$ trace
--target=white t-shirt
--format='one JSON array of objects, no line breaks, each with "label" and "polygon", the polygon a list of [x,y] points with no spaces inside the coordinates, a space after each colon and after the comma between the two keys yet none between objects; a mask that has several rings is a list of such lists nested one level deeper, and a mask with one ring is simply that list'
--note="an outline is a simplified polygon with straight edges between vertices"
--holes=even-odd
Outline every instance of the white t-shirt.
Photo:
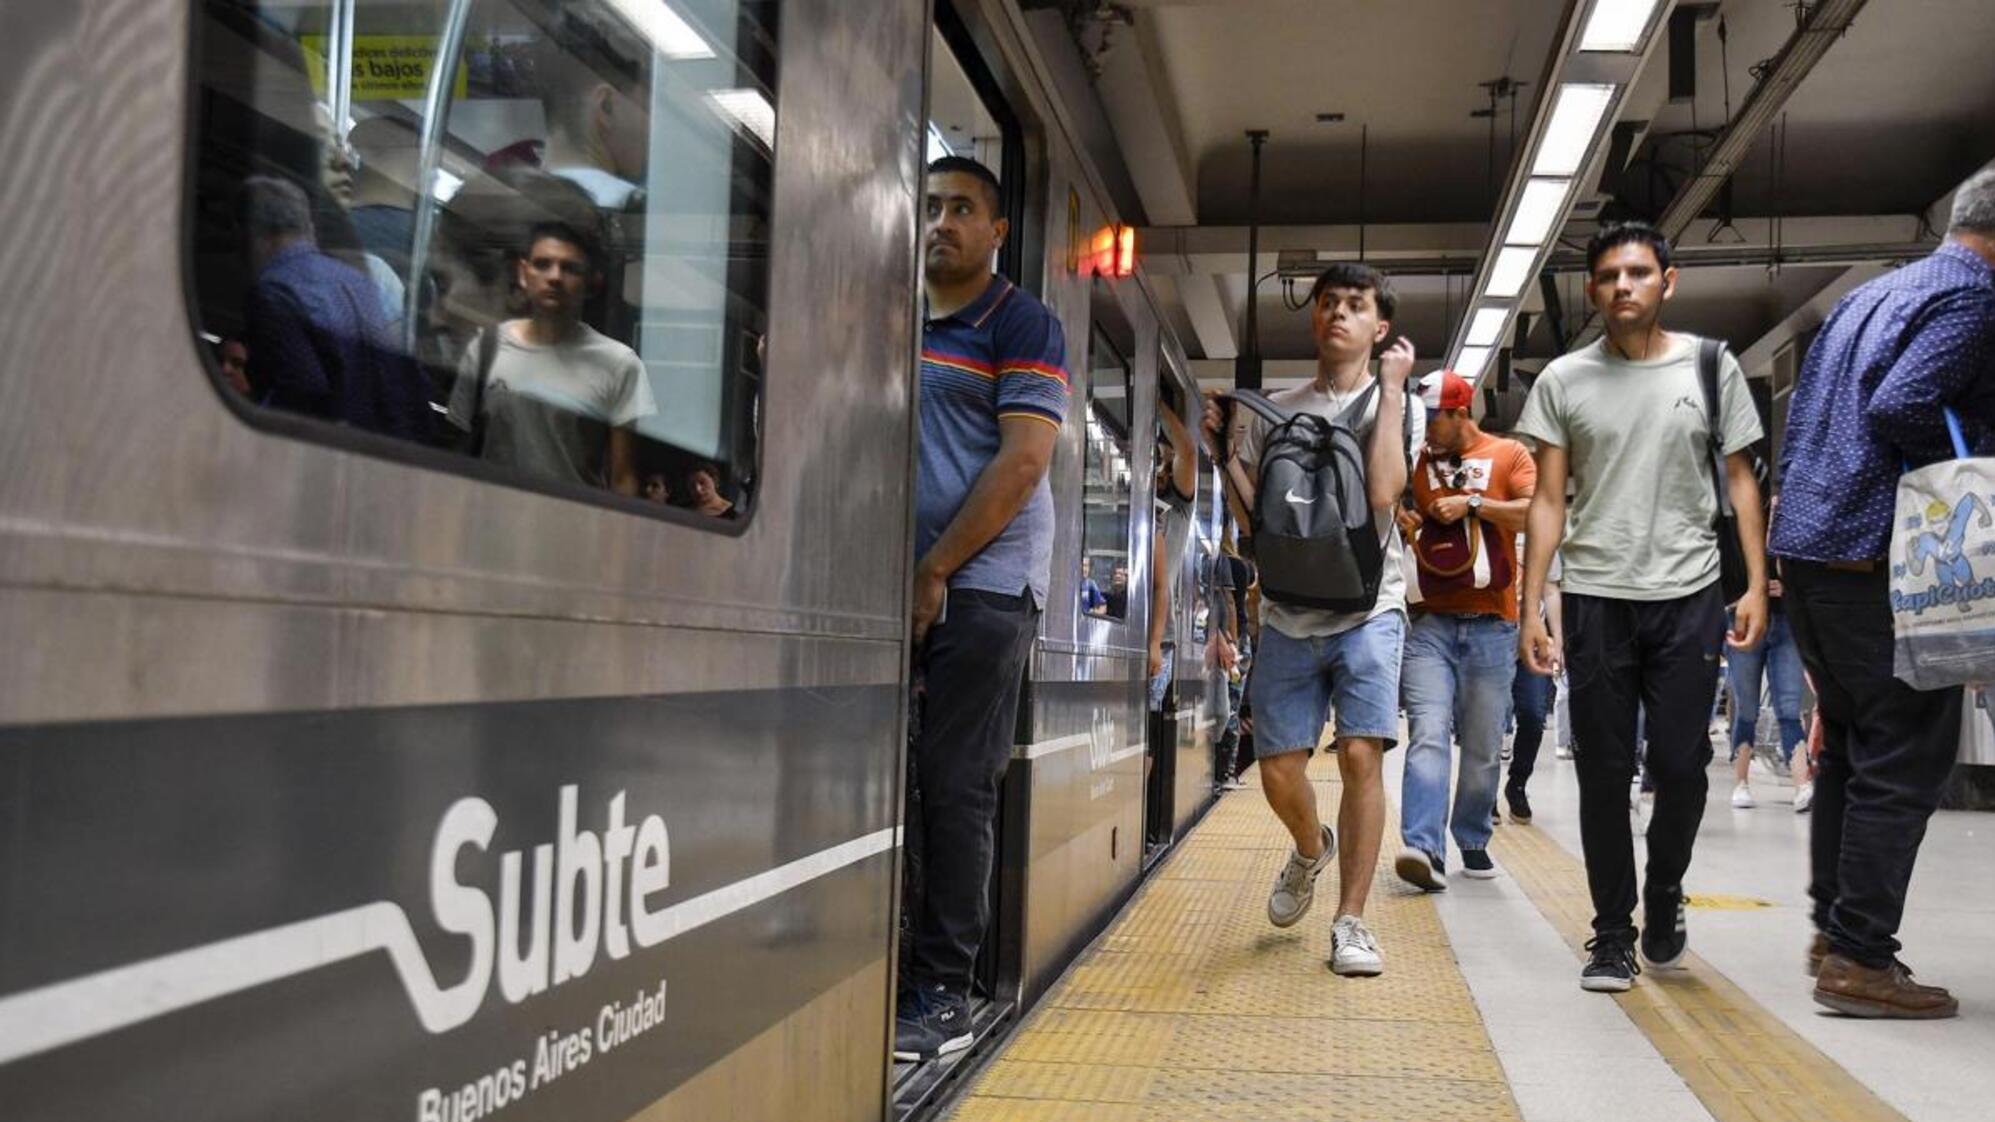
[{"label": "white t-shirt", "polygon": [[[572,338],[552,346],[528,344],[517,336],[526,321],[514,320],[501,325],[498,346],[485,380],[482,410],[485,428],[480,458],[513,466],[526,474],[595,486],[607,486],[608,429],[625,427],[657,411],[646,370],[635,351],[581,323]],[[481,345],[475,341],[463,357],[451,396],[449,418],[455,426],[469,431],[478,388]]]},{"label": "white t-shirt", "polygon": [[[1385,550],[1378,597],[1370,612],[1338,613],[1315,608],[1280,604],[1264,594],[1261,599],[1260,620],[1262,627],[1271,627],[1292,638],[1318,638],[1342,633],[1388,611],[1406,611],[1407,586],[1402,557],[1404,550],[1395,522],[1393,505],[1374,512],[1374,521]],[[1368,376],[1348,393],[1319,392],[1313,382],[1268,394],[1269,401],[1293,412],[1310,412],[1333,420],[1353,404],[1374,381]],[[1257,471],[1263,439],[1269,427],[1265,419],[1243,407],[1235,407],[1230,443],[1252,475]],[[1425,413],[1416,394],[1409,391],[1403,398],[1411,421],[1407,451],[1409,463],[1416,461],[1425,442]],[[1358,425],[1358,436],[1368,451],[1380,398],[1374,395]]]},{"label": "white t-shirt", "polygon": [[[1535,382],[1515,431],[1567,451],[1574,488],[1562,550],[1564,592],[1637,601],[1660,601],[1692,595],[1719,578],[1710,418],[1697,368],[1698,338],[1672,334],[1662,356],[1642,362],[1609,352],[1603,339],[1551,362]],[[1718,374],[1725,454],[1741,451],[1760,439],[1763,431],[1741,366],[1728,352]]]}]

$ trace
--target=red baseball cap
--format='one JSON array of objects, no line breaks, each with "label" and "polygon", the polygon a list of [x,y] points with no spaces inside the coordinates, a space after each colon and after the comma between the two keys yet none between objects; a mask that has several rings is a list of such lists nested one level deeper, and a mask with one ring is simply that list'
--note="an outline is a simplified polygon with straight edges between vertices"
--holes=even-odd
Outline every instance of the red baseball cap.
[{"label": "red baseball cap", "polygon": [[1474,398],[1472,386],[1462,377],[1451,371],[1437,371],[1423,379],[1421,395],[1428,410],[1464,410],[1472,408]]}]

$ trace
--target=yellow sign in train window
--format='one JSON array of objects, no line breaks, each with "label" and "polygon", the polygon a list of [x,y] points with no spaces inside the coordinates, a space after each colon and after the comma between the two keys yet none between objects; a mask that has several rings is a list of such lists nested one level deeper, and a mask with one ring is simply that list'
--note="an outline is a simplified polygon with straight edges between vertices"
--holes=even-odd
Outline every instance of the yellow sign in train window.
[{"label": "yellow sign in train window", "polygon": [[[355,101],[420,98],[425,95],[438,40],[434,36],[361,35],[354,39],[352,73],[352,97]],[[327,93],[325,53],[329,45],[324,36],[302,36],[301,40],[313,90],[323,98]],[[460,59],[453,84],[452,98],[465,99],[468,88],[468,69]]]}]

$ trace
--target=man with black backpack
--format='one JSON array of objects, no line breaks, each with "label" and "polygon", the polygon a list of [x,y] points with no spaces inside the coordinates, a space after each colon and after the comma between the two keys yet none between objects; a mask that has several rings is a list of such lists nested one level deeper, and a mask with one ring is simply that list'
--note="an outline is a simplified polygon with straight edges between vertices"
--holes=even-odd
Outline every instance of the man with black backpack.
[{"label": "man with black backpack", "polygon": [[[1337,851],[1336,834],[1320,821],[1306,766],[1332,708],[1342,785],[1337,828],[1344,838],[1330,968],[1339,975],[1376,976],[1383,968],[1379,946],[1363,919],[1386,816],[1381,757],[1398,740],[1399,672],[1406,629],[1405,586],[1393,513],[1426,428],[1421,410],[1407,410],[1406,388],[1416,355],[1403,337],[1383,353],[1376,380],[1369,373],[1374,349],[1386,340],[1397,302],[1387,277],[1366,265],[1336,264],[1319,276],[1309,295],[1319,365],[1313,382],[1266,396],[1236,393],[1225,478],[1241,507],[1251,512],[1262,593],[1260,644],[1249,689],[1263,793],[1296,842],[1268,900],[1269,919],[1280,928],[1298,923],[1312,906],[1314,881]],[[1216,401],[1208,403],[1203,424],[1210,435],[1218,433],[1223,417]]]},{"label": "man with black backpack", "polygon": [[[1738,601],[1730,644],[1744,649],[1759,643],[1768,613],[1761,508],[1750,449],[1763,433],[1740,365],[1717,342],[1664,331],[1659,314],[1677,286],[1668,242],[1654,227],[1633,222],[1601,229],[1588,246],[1587,293],[1604,322],[1606,337],[1553,361],[1537,378],[1515,432],[1537,440],[1537,483],[1529,513],[1519,652],[1533,673],[1551,674],[1563,656],[1568,665],[1583,850],[1595,916],[1581,986],[1590,991],[1625,992],[1640,969],[1636,961],[1636,876],[1626,794],[1636,767],[1637,712],[1646,710],[1647,766],[1657,791],[1648,836],[1640,953],[1654,967],[1676,966],[1686,952],[1683,881],[1705,805],[1712,754],[1707,724],[1716,690],[1727,600]],[[1547,572],[1560,543],[1565,654],[1556,649],[1541,613]],[[1727,535],[1735,540],[1737,567],[1720,561]],[[1568,516],[1567,476],[1577,483]]]}]

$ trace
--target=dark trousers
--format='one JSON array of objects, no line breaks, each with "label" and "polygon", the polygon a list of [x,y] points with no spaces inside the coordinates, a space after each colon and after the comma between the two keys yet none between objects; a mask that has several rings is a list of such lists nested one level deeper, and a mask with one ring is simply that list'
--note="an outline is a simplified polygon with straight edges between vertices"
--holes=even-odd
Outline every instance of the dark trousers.
[{"label": "dark trousers", "polygon": [[1597,935],[1633,935],[1636,876],[1628,810],[1629,786],[1636,773],[1637,708],[1646,708],[1647,767],[1657,794],[1647,833],[1648,860],[1645,881],[1648,899],[1671,909],[1690,860],[1708,789],[1706,768],[1713,756],[1707,727],[1717,685],[1725,624],[1721,593],[1715,581],[1703,591],[1668,601],[1636,601],[1566,593],[1563,608],[1575,762],[1580,782],[1582,842]]},{"label": "dark trousers", "polygon": [[948,594],[946,618],[931,629],[918,656],[916,675],[921,696],[921,725],[913,746],[918,813],[906,824],[921,865],[918,899],[910,900],[907,976],[917,984],[940,985],[966,997],[973,981],[974,964],[989,921],[994,832],[1000,786],[1012,752],[1023,673],[1035,634],[1039,612],[1029,591],[1015,597],[975,590],[953,589]]},{"label": "dark trousers", "polygon": [[1815,683],[1824,742],[1816,771],[1811,837],[1811,893],[1815,924],[1836,950],[1870,966],[1887,966],[1900,948],[1896,937],[1917,852],[1958,752],[1963,699],[1961,690],[1916,691],[1893,676],[1894,643],[1887,574],[1882,565],[1871,574],[1839,570],[1814,563],[1781,559],[1787,610],[1803,662]]},{"label": "dark trousers", "polygon": [[1507,785],[1510,789],[1523,790],[1533,773],[1556,693],[1556,684],[1553,678],[1535,674],[1520,660],[1517,667],[1512,689],[1512,700],[1515,728]]}]

